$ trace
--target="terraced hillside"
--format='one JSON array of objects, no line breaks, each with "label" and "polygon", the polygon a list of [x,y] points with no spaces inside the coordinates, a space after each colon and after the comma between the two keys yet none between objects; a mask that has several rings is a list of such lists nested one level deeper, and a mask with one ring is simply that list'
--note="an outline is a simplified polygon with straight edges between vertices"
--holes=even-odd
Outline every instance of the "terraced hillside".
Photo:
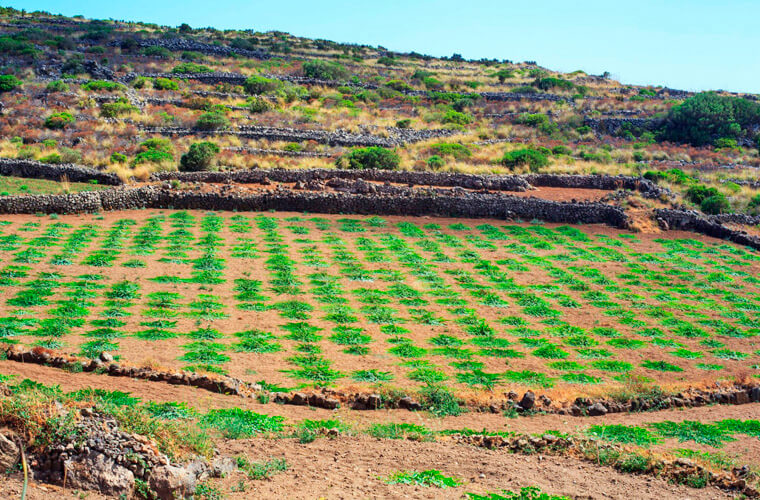
[{"label": "terraced hillside", "polygon": [[759,105],[754,95],[624,85],[604,75],[562,74],[529,62],[443,58],[266,32],[201,29],[66,17],[0,8],[0,403],[0,498],[246,499],[251,498],[445,498],[547,500],[574,498],[760,498],[760,264]]}]

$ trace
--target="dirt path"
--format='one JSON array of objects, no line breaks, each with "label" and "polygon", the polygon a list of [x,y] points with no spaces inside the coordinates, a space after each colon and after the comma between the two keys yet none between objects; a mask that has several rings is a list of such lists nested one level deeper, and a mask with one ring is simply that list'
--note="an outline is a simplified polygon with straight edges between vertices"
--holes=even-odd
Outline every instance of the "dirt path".
[{"label": "dirt path", "polygon": [[[204,411],[213,408],[239,407],[266,414],[284,416],[289,423],[296,423],[304,419],[322,419],[339,418],[347,424],[360,428],[382,422],[412,423],[425,426],[434,431],[465,428],[526,433],[536,433],[551,430],[567,433],[579,433],[591,425],[612,424],[637,425],[668,420],[674,421],[693,420],[709,422],[725,419],[756,419],[760,413],[760,404],[730,405],[716,405],[685,409],[674,408],[655,412],[635,413],[617,413],[594,417],[576,417],[551,414],[530,417],[506,418],[500,414],[469,412],[457,417],[435,418],[424,412],[411,412],[404,410],[359,411],[342,408],[335,411],[304,406],[284,405],[271,403],[261,404],[254,400],[212,393],[191,387],[170,385],[165,383],[88,373],[70,373],[55,368],[9,361],[0,361],[0,373],[34,380],[48,385],[57,384],[66,392],[91,387],[129,392],[145,401],[180,401]],[[760,440],[748,438],[727,446],[738,452],[750,462],[760,464]]]}]

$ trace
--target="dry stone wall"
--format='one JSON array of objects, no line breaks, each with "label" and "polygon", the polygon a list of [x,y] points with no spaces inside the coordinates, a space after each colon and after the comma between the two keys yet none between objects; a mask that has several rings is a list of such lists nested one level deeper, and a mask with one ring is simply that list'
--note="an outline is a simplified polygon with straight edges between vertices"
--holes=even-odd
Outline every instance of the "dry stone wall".
[{"label": "dry stone wall", "polygon": [[487,217],[504,219],[517,218],[564,223],[603,223],[622,228],[628,227],[628,218],[622,209],[601,203],[563,203],[534,198],[524,198],[500,194],[462,193],[447,195],[426,192],[412,193],[406,196],[313,192],[299,192],[287,190],[253,194],[248,194],[184,191],[152,186],[132,189],[117,189],[62,195],[15,196],[0,199],[0,213],[73,213],[146,208],[252,211],[291,211],[321,213],[345,213],[391,215],[429,215],[472,218]]},{"label": "dry stone wall", "polygon": [[745,231],[737,230],[724,226],[722,222],[733,222],[719,216],[707,216],[695,211],[660,209],[655,210],[655,217],[660,226],[666,229],[678,229],[694,231],[717,238],[726,240],[760,250],[760,238],[749,234]]},{"label": "dry stone wall", "polygon": [[111,185],[119,185],[123,184],[122,180],[114,174],[102,172],[94,169],[74,164],[61,164],[53,165],[31,160],[0,158],[0,175],[53,180],[60,181],[64,176],[71,182],[89,182],[94,179],[98,184]]}]

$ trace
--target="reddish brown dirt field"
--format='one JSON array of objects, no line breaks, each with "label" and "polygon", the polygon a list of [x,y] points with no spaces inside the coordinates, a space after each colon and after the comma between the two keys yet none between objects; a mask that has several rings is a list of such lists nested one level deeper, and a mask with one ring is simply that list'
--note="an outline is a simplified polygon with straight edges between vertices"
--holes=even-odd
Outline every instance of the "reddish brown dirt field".
[{"label": "reddish brown dirt field", "polygon": [[[447,443],[436,443],[378,440],[367,437],[322,439],[303,445],[294,440],[255,440],[224,443],[221,448],[226,452],[264,458],[286,457],[292,469],[273,477],[270,481],[253,483],[248,491],[229,498],[321,498],[340,499],[371,498],[460,499],[465,492],[481,493],[496,492],[505,489],[514,491],[527,486],[538,486],[546,493],[567,495],[571,498],[601,499],[606,498],[669,499],[704,498],[732,498],[727,494],[715,489],[694,490],[670,484],[660,479],[639,476],[623,475],[605,467],[601,468],[569,458],[522,456]],[[456,477],[466,483],[456,488],[442,489],[409,485],[387,485],[384,480],[387,476],[400,470],[424,470],[439,469],[444,475]],[[234,484],[234,476],[226,479],[225,484]]]},{"label": "reddish brown dirt field", "polygon": [[[234,280],[243,277],[262,280],[270,301],[302,300],[316,306],[309,323],[322,329],[322,356],[333,361],[333,368],[345,373],[358,369],[376,369],[394,374],[393,385],[404,389],[421,385],[407,378],[410,369],[398,364],[402,360],[387,353],[386,335],[359,313],[355,324],[372,337],[369,355],[359,357],[342,352],[346,348],[327,340],[336,324],[323,320],[322,306],[309,293],[296,296],[271,296],[266,289],[270,273],[265,267],[266,254],[257,227],[248,233],[232,233],[226,225],[219,234],[223,241],[219,256],[227,259],[225,273],[226,282],[212,287],[190,283],[160,284],[148,279],[161,275],[190,276],[190,265],[160,262],[156,259],[163,255],[162,242],[155,254],[140,257],[148,266],[128,270],[118,264],[134,257],[128,250],[132,238],[149,216],[170,215],[172,211],[130,211],[118,213],[107,213],[95,221],[90,215],[62,216],[57,220],[77,225],[90,221],[107,228],[117,220],[127,218],[137,221],[119,258],[113,267],[95,267],[83,265],[53,266],[44,261],[34,266],[35,271],[61,272],[70,279],[81,274],[97,272],[106,277],[105,284],[125,279],[139,283],[143,297],[133,309],[134,315],[125,319],[124,333],[144,330],[145,295],[155,291],[180,292],[182,308],[199,294],[210,293],[226,306],[228,318],[201,322],[182,315],[171,319],[177,321],[176,333],[185,333],[209,324],[226,334],[221,343],[235,342],[232,332],[255,328],[283,337],[282,325],[292,320],[283,318],[274,310],[258,312],[235,310]],[[741,360],[715,360],[705,357],[704,362],[717,362],[725,368],[717,373],[694,368],[699,361],[672,357],[667,350],[647,343],[640,349],[618,349],[605,346],[606,339],[600,337],[598,345],[616,353],[614,359],[638,366],[644,361],[665,359],[684,368],[681,373],[636,371],[656,378],[661,384],[684,385],[709,382],[718,378],[746,372],[757,356]],[[442,233],[460,238],[479,235],[480,231],[452,231],[447,226],[455,224],[504,226],[503,221],[435,218],[410,218],[388,217],[386,228],[367,227],[363,233],[344,233],[337,229],[343,216],[320,216],[346,244],[346,250],[354,254],[361,266],[370,271],[390,268],[402,272],[411,288],[424,287],[387,249],[382,251],[392,258],[390,263],[364,261],[355,240],[359,236],[377,241],[384,234],[400,235],[395,223],[411,220],[420,226],[431,223],[440,224]],[[333,250],[318,241],[322,233],[311,221],[294,223],[284,220],[297,214],[273,214],[279,222],[283,243],[290,246],[296,274],[304,282],[302,289],[309,291],[308,275],[317,271],[340,276],[340,266],[331,260]],[[290,387],[298,382],[281,371],[291,367],[284,359],[293,355],[294,341],[282,340],[284,351],[267,354],[227,352],[231,360],[223,366],[233,376],[252,382],[262,380]],[[141,340],[128,334],[118,340],[120,354],[127,363],[172,368],[184,366],[177,359],[188,339],[182,337],[153,341]],[[465,336],[446,307],[431,300],[423,309],[444,320],[442,325],[417,324],[407,321],[404,325],[412,331],[406,335],[417,346],[431,348],[429,339],[440,334]],[[478,356],[485,372],[496,373],[506,370],[530,370],[556,377],[563,372],[546,367],[550,361],[530,355],[531,348],[524,348],[515,342],[514,348],[526,355],[520,359]],[[598,308],[584,307],[562,309],[561,319],[581,328],[613,327],[626,337],[634,336],[639,330],[619,324],[615,317],[600,315]],[[498,320],[505,315],[517,315],[527,320],[529,329],[540,331],[545,328],[537,319],[524,316],[517,305],[507,297],[508,308],[487,307],[468,296],[468,305],[498,330],[500,337],[505,329]],[[302,264],[299,251],[307,244],[296,241],[303,237],[286,229],[292,225],[310,227],[310,233],[304,236],[314,239],[328,267],[315,269]],[[356,282],[340,277],[349,305],[358,312],[363,305],[351,291],[360,288],[382,290],[390,284],[382,280]],[[471,265],[456,260],[434,264],[445,284],[455,289],[460,285],[446,271],[468,270],[481,283],[488,284]],[[526,270],[509,271],[509,276],[518,285],[552,284],[553,280],[544,270],[528,266]],[[240,260],[229,257],[236,237],[254,237],[259,253],[259,258]],[[475,248],[482,257],[492,262],[509,262],[517,257],[505,245],[514,241],[511,237],[491,248]],[[594,394],[604,387],[558,383],[546,393],[567,400],[574,394]],[[629,243],[635,251],[643,254],[661,252],[664,248],[647,234],[641,234]],[[609,260],[587,264],[606,277],[614,277],[627,271],[626,263]],[[757,349],[755,338],[721,338],[727,349],[750,353]],[[582,226],[582,231],[596,238],[615,238],[622,232],[609,226]],[[32,221],[44,223],[48,220],[29,216],[9,216],[2,218],[15,223],[3,229],[9,235],[24,222]],[[674,231],[667,233],[669,239],[683,238],[714,245],[722,242],[690,233]],[[70,345],[64,351],[74,353],[88,337],[69,335],[62,339]],[[453,359],[429,355],[435,359],[439,369],[452,378],[456,371],[448,365]],[[677,338],[686,349],[703,351],[698,338]],[[715,312],[680,296],[682,302],[696,307],[712,319],[722,320]],[[499,398],[510,389],[525,390],[517,383],[501,383],[496,387]],[[630,287],[644,297],[647,305],[660,306],[651,298],[652,292]],[[583,305],[582,293],[565,289],[563,293]],[[0,299],[7,299],[17,291],[12,287],[2,287]],[[588,374],[599,376],[607,383],[615,385],[608,375],[589,369]],[[463,394],[472,393],[466,386],[452,381],[451,385]],[[79,259],[98,248],[100,238],[95,240]],[[344,378],[338,384],[345,388],[361,385]],[[197,237],[202,234],[197,222],[189,230]],[[188,252],[191,258],[197,258],[201,251],[191,247]],[[392,302],[390,306],[404,316],[404,308]],[[443,252],[455,257],[457,251],[441,246]],[[668,267],[651,266],[654,272],[668,271]],[[551,251],[534,250],[538,256],[550,255]],[[431,255],[415,248],[413,239],[406,239],[421,255]],[[748,292],[757,293],[756,285],[744,287]],[[687,283],[678,277],[672,277],[673,284]],[[18,339],[28,343],[36,339],[22,336]],[[551,230],[558,225],[547,224],[540,227]],[[164,224],[164,234],[169,233],[168,220]],[[757,263],[746,269],[756,273]],[[685,317],[682,312],[674,311],[675,317]],[[203,212],[191,212],[200,220]],[[44,309],[36,317],[47,317]],[[583,260],[571,264],[583,267]],[[484,394],[476,393],[471,397],[482,398]],[[230,214],[221,214],[229,223]],[[598,245],[599,240],[582,245]],[[511,226],[529,227],[525,223]],[[561,338],[552,341],[561,344]]]},{"label": "reddish brown dirt field", "polygon": [[[289,470],[262,481],[244,481],[244,491],[236,491],[245,477],[238,471],[223,479],[210,482],[230,499],[354,499],[361,498],[384,499],[462,499],[466,492],[479,493],[498,492],[504,489],[516,491],[522,487],[537,486],[547,493],[564,495],[577,499],[621,499],[628,498],[660,500],[671,499],[729,499],[732,495],[712,487],[696,490],[653,477],[621,474],[607,467],[599,467],[570,458],[516,455],[449,443],[438,443],[378,440],[368,437],[321,439],[308,444],[300,444],[294,440],[254,439],[221,443],[220,450],[224,454],[247,455],[252,460],[286,458]],[[444,489],[411,485],[390,485],[384,480],[391,474],[400,470],[418,471],[438,468],[444,475],[457,477],[464,485]],[[61,494],[61,488],[45,485],[46,492],[33,485],[29,500],[63,498],[101,499],[100,495],[87,493],[84,497]],[[0,481],[0,494],[5,498],[14,498],[20,491],[19,479]]]},{"label": "reddish brown dirt field", "polygon": [[[379,441],[359,434],[301,444],[294,439],[262,439],[222,442],[219,450],[225,454],[248,454],[253,461],[285,456],[291,468],[270,481],[246,482],[247,491],[230,493],[230,498],[462,498],[464,492],[483,492],[532,485],[540,486],[544,491],[579,498],[731,498],[715,489],[695,490],[666,483],[658,478],[627,475],[569,458],[519,456],[444,442]],[[62,216],[57,220],[77,226],[91,222],[108,229],[119,219],[130,218],[136,221],[113,268],[81,265],[82,258],[100,247],[102,233],[71,266],[54,266],[47,263],[55,248],[33,270],[61,272],[67,281],[85,273],[104,274],[106,285],[122,279],[139,282],[141,296],[122,330],[128,334],[142,329],[145,295],[153,291],[181,292],[183,308],[200,293],[212,293],[224,304],[230,317],[209,323],[227,336],[219,342],[234,343],[233,332],[254,328],[275,332],[286,351],[270,354],[226,352],[232,359],[224,365],[231,375],[252,382],[263,379],[291,387],[298,383],[280,371],[290,367],[284,359],[293,355],[294,342],[282,338],[285,320],[274,310],[255,312],[235,309],[234,278],[261,279],[270,302],[298,298],[316,306],[309,323],[325,329],[321,333],[328,338],[334,325],[324,319],[320,304],[311,296],[307,274],[322,271],[338,276],[350,305],[358,312],[363,305],[351,291],[359,288],[386,289],[388,282],[352,282],[341,275],[340,263],[333,260],[333,250],[320,240],[324,235],[313,221],[293,222],[284,219],[304,214],[266,214],[278,219],[283,243],[290,245],[296,275],[302,277],[305,295],[276,297],[266,290],[270,274],[263,263],[267,256],[259,228],[243,234],[230,232],[228,214],[220,214],[226,219],[219,255],[226,258],[225,283],[211,287],[192,283],[158,284],[147,279],[161,275],[190,276],[191,266],[157,261],[166,254],[166,238],[160,241],[154,254],[143,257],[130,254],[131,240],[149,217],[172,211],[136,211],[92,216]],[[510,419],[498,414],[469,412],[458,417],[434,418],[426,413],[391,410],[361,412],[342,408],[335,411],[270,403],[216,394],[189,387],[87,373],[73,373],[42,366],[0,360],[0,373],[60,386],[65,392],[90,387],[129,392],[145,401],[180,401],[202,410],[236,407],[285,418],[291,426],[305,419],[337,418],[358,431],[376,423],[400,422],[423,425],[434,431],[463,428],[534,433],[550,430],[577,434],[594,424],[643,425],[664,420],[709,422],[731,418],[744,420],[757,418],[759,405],[717,406],[639,414],[620,414],[584,418],[550,415]],[[503,229],[504,221],[389,217],[385,228],[366,227],[365,233],[341,232],[339,216],[320,216],[366,270],[395,269],[404,272],[406,284],[418,290],[425,288],[387,248],[380,249],[392,258],[388,263],[367,261],[356,239],[361,236],[380,243],[383,234],[401,235],[395,223],[411,220],[419,227],[439,223],[442,233],[456,237],[491,263],[528,262],[506,245],[519,242],[510,235],[505,241],[493,240],[491,248],[479,246],[483,234],[474,227],[484,223]],[[350,374],[351,370],[375,368],[395,374],[393,386],[409,390],[419,385],[405,377],[409,369],[398,365],[401,360],[386,353],[385,334],[360,314],[356,324],[372,336],[369,355],[359,357],[342,353],[343,347],[322,339],[322,355],[334,361],[334,368]],[[635,235],[635,239],[618,238],[622,231],[604,226],[584,226],[580,229],[594,240],[576,245],[583,249],[622,240],[640,255],[663,254],[664,248],[655,238],[686,239],[703,243],[716,255],[728,258],[722,242],[685,232]],[[119,338],[120,354],[127,363],[173,369],[184,366],[177,359],[187,338],[152,341],[129,336]],[[644,372],[664,386],[709,385],[720,377],[752,373],[748,367],[757,357],[740,360],[707,359],[703,361],[725,365],[719,374],[695,369],[696,361],[670,357],[665,359],[685,368],[682,373]],[[395,470],[435,468],[466,481],[466,486],[445,490],[386,484],[383,478]],[[562,310],[562,319],[586,329],[605,326],[616,328],[626,338],[637,338],[636,329],[620,324],[584,302],[581,292],[566,289],[562,291],[585,306]],[[407,321],[408,335],[415,345],[431,349],[428,339],[442,333],[467,339],[446,308],[432,300],[424,308],[447,320],[443,325],[420,325]],[[561,373],[513,340],[513,346],[527,355],[522,359],[479,358],[485,365],[483,371],[532,370],[558,377]],[[530,329],[543,330],[545,325],[525,315],[506,293],[509,307],[501,310],[479,304],[462,288],[469,306],[496,328],[500,338],[507,328],[498,322],[503,315],[526,317]],[[452,289],[460,286],[446,270],[466,269],[480,284],[491,285],[471,264],[457,260],[459,250],[440,245],[441,251],[455,261],[434,263],[440,276]],[[601,394],[615,384],[606,373],[606,384],[587,386],[557,382],[554,388],[537,390],[563,402],[582,394]],[[759,466],[760,440],[739,437],[719,450],[740,462]],[[3,228],[3,234],[20,234],[27,240],[39,235],[52,220],[26,216],[5,216],[12,224]],[[624,262],[603,259],[594,261],[553,262],[557,267],[585,266],[613,279],[628,270]],[[662,359],[667,351],[649,344],[640,349],[613,349],[616,359],[638,366],[646,359]],[[518,384],[500,384],[492,391],[477,391],[449,381],[461,394],[474,400],[502,399],[509,389],[526,390]],[[552,284],[554,279],[541,268],[508,271],[517,285]],[[329,266],[317,269],[308,267],[297,250],[306,246],[299,238],[312,238]],[[253,237],[260,256],[249,260],[235,260],[229,255],[237,237]],[[726,348],[749,353],[757,349],[754,338],[720,337]],[[663,452],[678,448],[719,451],[708,447],[668,440],[652,449]],[[65,336],[66,352],[75,353],[88,338],[76,334]],[[48,492],[33,487],[29,498],[68,498],[51,486]],[[13,497],[18,491],[18,480],[0,482],[0,497]],[[179,316],[176,332],[186,333],[199,327],[195,319]],[[241,476],[237,473],[217,484],[226,493],[238,486]],[[695,306],[710,319],[720,319],[716,312],[686,297],[681,302]],[[136,269],[121,268],[120,262],[140,257],[148,266]],[[338,387],[348,390],[372,388],[344,378]],[[687,349],[700,350],[699,339],[676,337]],[[413,238],[404,238],[414,251],[430,259],[434,252],[417,247]],[[21,225],[29,221],[43,223],[36,232],[18,232]],[[17,287],[1,287],[0,304],[16,294]],[[188,230],[199,238],[201,212],[192,212],[198,219]],[[671,273],[671,263],[648,266],[654,272]],[[434,358],[441,369],[452,375],[448,358]],[[309,234],[299,235],[286,228],[299,225],[310,227]],[[641,291],[646,304],[657,305],[653,291]],[[103,309],[102,298],[94,298],[93,318]],[[200,250],[192,245],[187,249],[190,258],[200,257]],[[551,250],[534,248],[535,256],[550,256]],[[466,224],[470,230],[454,231],[450,224]],[[670,283],[689,283],[680,276],[671,275]],[[740,268],[757,275],[757,263]],[[745,286],[742,293],[757,293],[757,285]],[[403,306],[393,302],[388,304],[404,314]],[[24,344],[36,338],[18,336]],[[162,237],[170,231],[167,218]],[[37,313],[41,319],[47,316],[44,308]],[[559,339],[551,340],[571,352]],[[547,224],[540,227],[551,230],[558,226]],[[597,347],[607,347],[601,337]],[[690,318],[678,311],[677,318]],[[509,226],[531,227],[523,223]]]}]

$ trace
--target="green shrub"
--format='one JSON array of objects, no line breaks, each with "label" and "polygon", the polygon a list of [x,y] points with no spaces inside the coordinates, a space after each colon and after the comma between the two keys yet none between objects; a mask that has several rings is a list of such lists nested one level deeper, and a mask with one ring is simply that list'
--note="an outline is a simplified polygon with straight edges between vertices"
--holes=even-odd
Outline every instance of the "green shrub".
[{"label": "green shrub", "polygon": [[195,127],[200,130],[217,130],[229,128],[230,123],[226,116],[219,112],[208,112],[201,115],[196,122]]},{"label": "green shrub", "polygon": [[410,85],[405,82],[401,80],[395,79],[387,81],[384,85],[389,88],[400,92],[410,91],[414,89]]},{"label": "green shrub", "polygon": [[710,197],[715,196],[720,194],[716,188],[712,187],[708,187],[702,184],[697,184],[692,186],[687,190],[686,195],[687,199],[696,204],[701,204],[703,200]]},{"label": "green shrub", "polygon": [[206,73],[210,73],[214,71],[207,66],[198,64],[191,62],[186,62],[178,65],[173,68],[171,72],[175,74],[183,74]]},{"label": "green shrub", "polygon": [[110,159],[112,163],[126,163],[127,159],[127,156],[123,154],[118,152],[114,152],[111,156]]},{"label": "green shrub", "polygon": [[757,194],[753,197],[752,197],[748,203],[748,212],[753,213],[751,214],[756,214],[760,212],[760,194]]},{"label": "green shrub", "polygon": [[215,166],[214,161],[215,156],[220,152],[220,148],[213,142],[203,141],[204,142],[193,143],[190,147],[188,152],[182,155],[179,168],[180,171],[204,171],[213,170]]},{"label": "green shrub", "polygon": [[6,36],[2,36],[0,39],[0,54],[5,55],[18,56],[22,56],[36,58],[40,52],[31,42],[14,37]]},{"label": "green shrub", "polygon": [[514,168],[518,166],[528,166],[531,171],[536,172],[542,167],[548,165],[549,161],[546,155],[540,151],[530,148],[525,148],[507,152],[506,152],[499,162],[504,166],[510,168]]},{"label": "green shrub", "polygon": [[734,149],[738,148],[738,144],[736,139],[732,138],[719,138],[714,141],[713,145],[717,149]]},{"label": "green shrub", "polygon": [[721,96],[713,92],[703,92],[687,99],[682,104],[672,107],[667,115],[662,135],[664,139],[676,142],[689,143],[696,146],[711,144],[718,138],[731,139],[746,135],[749,129],[760,121],[760,104],[738,97]]},{"label": "green shrub", "polygon": [[462,484],[457,478],[445,476],[438,470],[431,469],[419,472],[417,471],[404,471],[391,474],[385,481],[389,484],[401,484],[425,486],[433,486],[439,488],[457,487]]},{"label": "green shrub", "polygon": [[167,59],[171,57],[171,52],[167,48],[159,46],[149,46],[142,49],[142,55],[149,57],[155,57]]},{"label": "green shrub", "polygon": [[343,66],[338,63],[319,60],[314,60],[303,63],[302,68],[303,72],[306,77],[324,80],[336,80],[340,81],[349,79],[349,72]]},{"label": "green shrub", "polygon": [[268,111],[272,109],[272,105],[265,99],[260,97],[256,97],[250,99],[249,106],[249,111],[254,114],[261,113]]},{"label": "green shrub", "polygon": [[119,98],[117,101],[109,103],[102,103],[100,111],[102,117],[113,118],[127,114],[128,114],[139,109],[133,106],[132,106],[126,98]]},{"label": "green shrub", "polygon": [[570,155],[572,154],[572,150],[568,147],[563,145],[558,145],[556,146],[551,149],[553,155]]},{"label": "green shrub", "polygon": [[67,92],[69,89],[69,85],[64,82],[60,80],[56,80],[49,83],[46,87],[46,91],[51,92]]},{"label": "green shrub", "polygon": [[557,88],[561,90],[572,90],[577,87],[571,82],[567,80],[561,78],[551,77],[546,77],[542,78],[538,78],[531,84],[537,88],[546,91],[551,90]]},{"label": "green shrub", "polygon": [[231,408],[227,409],[213,409],[201,418],[201,425],[219,430],[225,438],[232,439],[237,439],[250,437],[260,433],[270,433],[282,431],[284,418],[279,416],[271,416],[255,413],[248,410],[237,408]]},{"label": "green shrub", "polygon": [[445,160],[439,156],[435,155],[433,156],[432,156],[426,161],[426,165],[430,168],[436,170],[434,169],[439,169],[444,167],[445,165]]},{"label": "green shrub", "polygon": [[432,414],[438,417],[455,416],[462,414],[465,410],[461,407],[459,401],[447,387],[439,385],[428,385],[419,390],[419,396],[420,402],[423,408]]},{"label": "green shrub", "polygon": [[147,140],[140,144],[138,152],[133,162],[134,164],[149,163],[174,162],[172,145],[168,139],[160,138],[153,138]]},{"label": "green shrub", "polygon": [[63,129],[72,124],[76,121],[74,117],[71,113],[65,112],[61,112],[57,113],[54,113],[50,115],[45,119],[44,126],[50,129]]},{"label": "green shrub", "polygon": [[430,150],[434,153],[440,156],[450,156],[459,160],[465,159],[471,156],[472,154],[471,150],[466,146],[458,143],[438,143],[430,146]]},{"label": "green shrub", "polygon": [[387,66],[391,66],[397,63],[397,60],[392,57],[387,56],[383,56],[379,58],[378,57],[377,63],[383,65]]},{"label": "green shrub", "polygon": [[410,128],[412,120],[407,118],[406,119],[402,119],[397,121],[396,123],[396,127],[402,129],[406,129]]},{"label": "green shrub", "polygon": [[83,84],[81,88],[88,91],[106,91],[110,92],[114,91],[125,90],[125,86],[119,83],[111,81],[101,80],[93,80]]},{"label": "green shrub", "polygon": [[700,203],[700,210],[706,214],[720,214],[729,211],[730,207],[728,200],[721,192],[717,194],[706,198]]},{"label": "green shrub", "polygon": [[22,81],[17,78],[13,75],[0,75],[0,92],[7,92],[15,89],[21,86]]},{"label": "green shrub", "polygon": [[246,92],[253,95],[259,95],[274,91],[282,87],[282,82],[256,75],[254,75],[245,80],[243,86]]},{"label": "green shrub", "polygon": [[393,151],[380,147],[369,147],[365,148],[358,148],[343,156],[337,160],[336,165],[341,168],[356,169],[379,169],[392,170],[398,168],[400,164],[400,157]]},{"label": "green shrub", "polygon": [[153,81],[153,85],[154,89],[159,90],[178,90],[178,83],[170,79],[166,78],[159,77]]},{"label": "green shrub", "polygon": [[463,126],[468,124],[472,122],[472,116],[466,113],[461,112],[453,110],[448,110],[445,114],[442,119],[442,123],[449,123]]}]

